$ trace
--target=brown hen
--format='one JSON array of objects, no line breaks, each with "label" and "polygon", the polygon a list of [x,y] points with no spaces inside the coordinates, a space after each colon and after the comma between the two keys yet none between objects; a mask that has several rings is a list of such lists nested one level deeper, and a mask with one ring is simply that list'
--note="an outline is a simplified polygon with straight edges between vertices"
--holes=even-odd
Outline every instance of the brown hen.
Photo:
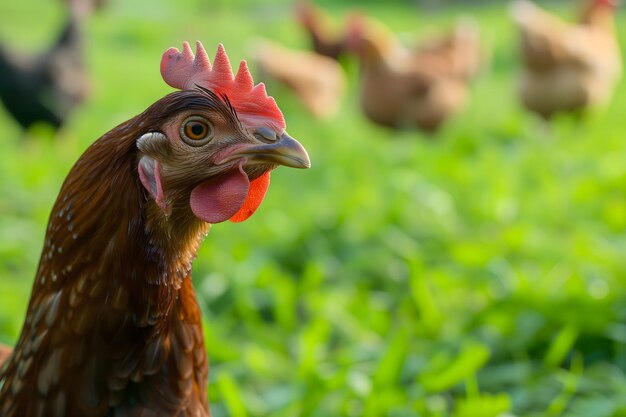
[{"label": "brown hen", "polygon": [[557,112],[568,111],[580,111],[609,100],[615,86],[621,75],[621,58],[615,32],[614,10],[615,4],[610,0],[589,0],[583,9],[578,21],[574,23],[567,23],[560,18],[541,9],[527,0],[517,0],[511,10],[513,17],[519,28],[521,36],[522,69],[519,86],[520,99],[526,108],[547,119]]},{"label": "brown hen", "polygon": [[468,83],[476,73],[481,60],[477,33],[474,26],[462,23],[451,33],[438,38],[432,38],[412,48],[407,48],[398,41],[393,33],[381,23],[369,17],[354,14],[349,25],[349,47],[359,58],[361,75],[360,86],[360,104],[365,115],[374,122],[392,128],[417,128],[427,131],[435,131],[448,119],[462,108],[468,96]]},{"label": "brown hen", "polygon": [[308,155],[298,142],[287,135],[282,114],[261,83],[255,87],[244,61],[235,78],[221,44],[212,67],[202,46],[198,42],[196,58],[186,43],[182,52],[172,48],[163,55],[161,70],[166,83],[181,90],[165,96],[139,115],[108,132],[87,149],[69,173],[51,213],[43,249],[23,329],[14,350],[0,373],[0,415],[4,417],[65,416],[209,416],[206,387],[208,369],[201,324],[201,316],[190,277],[191,263],[211,223],[246,220],[260,204],[269,183],[269,172],[279,164],[300,168],[309,167]]}]

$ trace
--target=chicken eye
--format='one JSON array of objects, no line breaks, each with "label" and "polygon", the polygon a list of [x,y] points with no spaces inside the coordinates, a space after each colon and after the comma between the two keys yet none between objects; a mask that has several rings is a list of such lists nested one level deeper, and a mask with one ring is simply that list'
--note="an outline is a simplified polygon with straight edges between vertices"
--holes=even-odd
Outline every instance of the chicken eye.
[{"label": "chicken eye", "polygon": [[181,138],[188,144],[194,146],[200,146],[209,142],[212,137],[212,130],[211,126],[207,120],[198,116],[193,116],[186,119],[181,126],[180,130]]}]

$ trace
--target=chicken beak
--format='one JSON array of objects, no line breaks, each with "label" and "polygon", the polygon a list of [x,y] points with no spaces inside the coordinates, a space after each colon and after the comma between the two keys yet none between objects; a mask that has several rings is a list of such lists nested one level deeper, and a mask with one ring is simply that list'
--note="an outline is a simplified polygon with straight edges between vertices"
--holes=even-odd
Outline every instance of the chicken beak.
[{"label": "chicken beak", "polygon": [[241,151],[237,152],[237,156],[247,156],[251,161],[281,165],[296,168],[310,168],[311,164],[307,153],[303,146],[298,141],[291,137],[287,133],[283,133],[275,142],[247,147]]}]

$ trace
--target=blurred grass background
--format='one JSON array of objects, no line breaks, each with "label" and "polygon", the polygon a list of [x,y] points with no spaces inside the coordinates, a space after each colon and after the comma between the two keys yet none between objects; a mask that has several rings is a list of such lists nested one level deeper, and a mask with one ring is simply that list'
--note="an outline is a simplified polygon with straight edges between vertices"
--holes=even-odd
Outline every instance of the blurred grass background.
[{"label": "blurred grass background", "polygon": [[[473,14],[493,51],[493,62],[472,88],[472,104],[433,138],[414,132],[397,133],[373,126],[359,112],[356,101],[357,68],[354,61],[346,60],[351,85],[339,115],[327,122],[314,121],[287,90],[270,82],[268,88],[285,114],[290,134],[300,140],[310,152],[313,168],[307,171],[278,170],[262,208],[247,223],[215,225],[194,264],[194,279],[205,318],[205,332],[211,365],[209,392],[214,417],[267,416],[557,416],[626,416],[626,197],[625,86],[621,84],[610,107],[594,113],[583,123],[563,116],[548,129],[519,107],[515,94],[516,36],[504,1],[460,2],[327,2],[323,4],[341,18],[354,5],[384,21],[406,39],[449,27],[459,14]],[[87,21],[86,50],[94,93],[57,137],[43,126],[24,135],[6,113],[0,112],[0,342],[12,344],[18,336],[43,240],[47,216],[66,173],[85,148],[103,133],[139,112],[171,90],[160,78],[158,67],[162,51],[185,41],[202,40],[211,56],[219,42],[224,43],[233,63],[250,55],[253,37],[268,37],[293,47],[307,48],[308,41],[292,18],[290,2],[215,1],[115,0]],[[0,2],[0,40],[25,52],[45,48],[64,20],[61,2],[25,0]],[[548,7],[571,17],[571,2],[551,2]],[[626,42],[623,13],[618,24],[622,45]]]}]

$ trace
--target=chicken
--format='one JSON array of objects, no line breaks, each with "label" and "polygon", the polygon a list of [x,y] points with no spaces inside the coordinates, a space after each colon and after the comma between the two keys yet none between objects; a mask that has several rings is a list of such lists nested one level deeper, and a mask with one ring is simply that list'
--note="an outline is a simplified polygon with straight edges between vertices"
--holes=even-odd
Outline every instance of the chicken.
[{"label": "chicken", "polygon": [[301,0],[295,5],[296,16],[298,21],[310,38],[313,51],[321,55],[337,60],[342,54],[346,52],[346,41],[345,34],[340,30],[333,28],[332,19],[330,15],[325,11],[311,2],[303,0]]},{"label": "chicken", "polygon": [[255,85],[244,60],[234,77],[224,48],[220,45],[212,66],[200,42],[195,56],[186,42],[181,53],[175,48],[167,49],[161,63],[161,75],[170,86],[179,89],[154,103],[142,113],[106,133],[85,151],[67,176],[51,214],[24,325],[16,347],[0,375],[0,415],[4,417],[57,416],[209,416],[207,397],[207,362],[199,310],[190,276],[192,261],[211,223],[246,220],[258,208],[268,188],[270,171],[279,165],[306,169],[310,164],[305,149],[286,133],[283,115],[262,84]]},{"label": "chicken", "polygon": [[525,0],[519,0],[513,4],[511,11],[521,33],[521,53],[523,62],[519,88],[520,98],[525,107],[547,119],[557,112],[568,111],[581,111],[595,105],[607,102],[621,75],[621,58],[615,32],[614,11],[615,6],[611,0],[590,0],[584,9],[577,23],[568,23]]},{"label": "chicken", "polygon": [[76,6],[72,8],[66,23],[56,40],[47,51],[35,56],[29,56],[9,50],[4,45],[0,45],[0,100],[9,114],[25,129],[38,122],[46,123],[57,129],[62,126],[69,116],[72,110],[86,98],[89,92],[89,79],[85,71],[82,43],[81,23],[83,7]]},{"label": "chicken", "polygon": [[461,109],[466,101],[468,93],[468,83],[476,74],[480,60],[477,32],[473,26],[463,23],[450,34],[410,48],[403,46],[385,26],[371,18],[354,14],[349,24],[349,47],[359,58],[361,75],[360,88],[360,104],[365,115],[374,122],[392,128],[419,128],[429,132],[435,131],[450,117]]},{"label": "chicken", "polygon": [[346,79],[343,69],[335,60],[319,54],[305,51],[291,50],[269,41],[263,41],[258,43],[255,49],[256,53],[254,58],[257,65],[265,76],[276,80],[282,83],[292,90],[303,104],[315,117],[323,119],[335,114],[345,91]]}]

